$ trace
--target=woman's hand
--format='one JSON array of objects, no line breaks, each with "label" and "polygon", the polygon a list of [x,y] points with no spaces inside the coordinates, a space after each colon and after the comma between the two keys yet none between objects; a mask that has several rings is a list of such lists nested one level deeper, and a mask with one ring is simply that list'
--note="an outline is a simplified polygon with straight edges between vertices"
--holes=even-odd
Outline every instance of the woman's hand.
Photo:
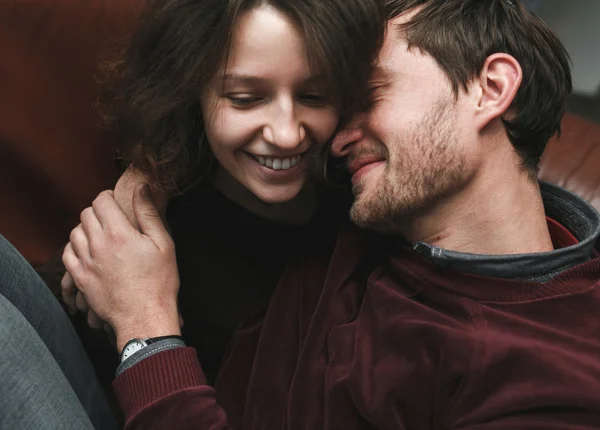
[{"label": "woman's hand", "polygon": [[82,212],[80,225],[73,230],[63,256],[63,262],[86,302],[99,318],[107,322],[114,330],[119,350],[131,337],[153,337],[180,334],[177,301],[179,282],[173,241],[164,225],[159,211],[154,203],[148,186],[144,184],[135,189],[132,205],[134,215],[141,231],[134,227],[116,201],[112,191],[105,191],[98,196],[91,207]]}]

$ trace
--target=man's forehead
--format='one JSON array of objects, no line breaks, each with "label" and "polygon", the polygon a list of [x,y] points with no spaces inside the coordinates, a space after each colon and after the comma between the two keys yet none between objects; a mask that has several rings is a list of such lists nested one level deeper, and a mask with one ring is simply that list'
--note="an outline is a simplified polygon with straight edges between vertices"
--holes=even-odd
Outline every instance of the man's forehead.
[{"label": "man's forehead", "polygon": [[397,75],[398,63],[400,61],[405,61],[408,54],[408,44],[404,36],[399,36],[398,32],[395,27],[392,27],[386,36],[384,43],[379,53],[373,69],[373,74],[383,77],[387,77]]},{"label": "man's forehead", "polygon": [[390,78],[398,74],[398,71],[390,65],[382,61],[378,61],[374,66],[372,72],[372,79],[383,79]]}]

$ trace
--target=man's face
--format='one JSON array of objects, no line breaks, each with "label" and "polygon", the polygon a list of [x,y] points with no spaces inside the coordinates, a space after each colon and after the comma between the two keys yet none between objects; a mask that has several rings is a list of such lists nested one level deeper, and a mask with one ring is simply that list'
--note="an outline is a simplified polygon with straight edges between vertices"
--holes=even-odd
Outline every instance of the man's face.
[{"label": "man's face", "polygon": [[405,19],[401,16],[390,22],[382,50],[370,83],[372,104],[368,112],[357,117],[335,137],[332,148],[334,155],[347,158],[348,166],[351,173],[355,201],[351,211],[351,218],[358,225],[386,232],[394,232],[398,223],[426,214],[441,201],[466,186],[475,169],[478,156],[473,142],[472,127],[468,127],[469,105],[463,91],[456,97],[449,80],[433,58],[415,49],[409,50],[406,42],[398,32],[395,25]]}]

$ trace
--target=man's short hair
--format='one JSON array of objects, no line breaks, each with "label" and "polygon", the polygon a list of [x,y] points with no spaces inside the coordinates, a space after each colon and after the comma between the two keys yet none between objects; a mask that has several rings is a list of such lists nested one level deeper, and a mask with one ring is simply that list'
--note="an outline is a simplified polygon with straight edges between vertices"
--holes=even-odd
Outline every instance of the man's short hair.
[{"label": "man's short hair", "polygon": [[410,48],[416,48],[432,56],[447,75],[457,96],[461,86],[466,90],[472,79],[479,75],[487,57],[495,53],[506,53],[512,56],[520,63],[523,73],[523,80],[511,106],[512,117],[502,119],[515,150],[522,156],[523,164],[533,175],[537,174],[539,161],[549,139],[560,131],[560,123],[565,110],[568,97],[572,90],[571,65],[568,53],[558,38],[539,16],[527,10],[520,0],[386,0],[387,18],[391,19],[417,8],[421,8],[399,30],[406,39]]}]

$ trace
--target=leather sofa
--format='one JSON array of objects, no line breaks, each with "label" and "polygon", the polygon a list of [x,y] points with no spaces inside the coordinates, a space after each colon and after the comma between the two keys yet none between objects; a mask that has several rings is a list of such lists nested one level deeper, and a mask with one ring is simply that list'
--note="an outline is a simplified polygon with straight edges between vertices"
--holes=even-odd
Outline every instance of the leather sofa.
[{"label": "leather sofa", "polygon": [[81,210],[90,204],[99,191],[114,186],[118,171],[113,160],[114,147],[109,136],[103,135],[97,126],[98,118],[94,105],[99,89],[96,79],[98,60],[109,54],[135,22],[135,0],[9,0],[0,2],[0,202],[0,232],[20,250],[31,263],[38,265],[48,260],[52,253],[61,247],[73,226],[77,224]]},{"label": "leather sofa", "polygon": [[[113,187],[118,175],[113,159],[114,146],[109,135],[101,133],[96,125],[98,118],[93,105],[100,89],[94,75],[99,58],[103,58],[118,46],[120,40],[135,24],[139,0],[11,0],[0,2],[0,202],[0,232],[14,244],[35,267],[41,265],[63,246],[71,229],[78,223],[79,214],[101,190]],[[562,138],[551,141],[542,163],[540,177],[582,195],[600,209],[600,126],[568,114],[564,120]]]},{"label": "leather sofa", "polygon": [[546,149],[540,167],[540,178],[559,185],[581,196],[594,205],[596,209],[600,210],[600,125],[592,123],[572,114],[566,114],[562,123],[562,132],[560,138],[553,139]]}]

